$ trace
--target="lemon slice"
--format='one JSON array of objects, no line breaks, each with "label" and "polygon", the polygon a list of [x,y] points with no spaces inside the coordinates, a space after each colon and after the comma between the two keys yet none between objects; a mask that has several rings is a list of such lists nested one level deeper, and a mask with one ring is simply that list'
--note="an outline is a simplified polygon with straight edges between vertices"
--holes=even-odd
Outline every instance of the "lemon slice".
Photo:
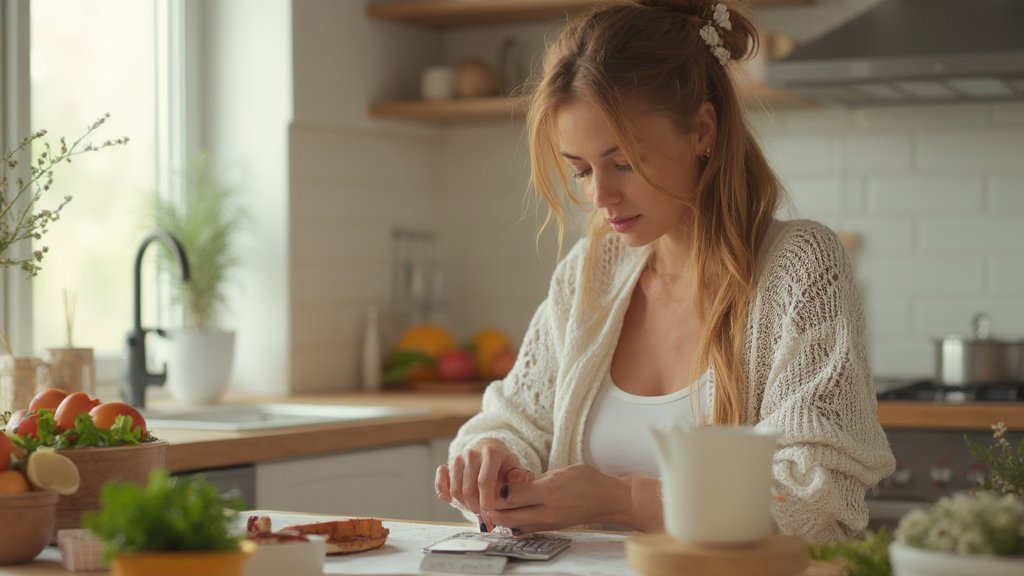
[{"label": "lemon slice", "polygon": [[77,467],[74,462],[65,456],[50,450],[38,450],[30,455],[26,464],[25,472],[30,484],[37,490],[51,490],[61,495],[69,495],[74,493],[78,490],[80,483],[80,477]]}]

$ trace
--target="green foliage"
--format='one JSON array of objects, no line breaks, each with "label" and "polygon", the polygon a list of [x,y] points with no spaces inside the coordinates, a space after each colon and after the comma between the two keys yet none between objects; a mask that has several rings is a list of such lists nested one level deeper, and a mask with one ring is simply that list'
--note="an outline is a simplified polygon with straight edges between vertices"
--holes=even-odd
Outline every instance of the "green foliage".
[{"label": "green foliage", "polygon": [[891,576],[892,570],[888,555],[888,548],[892,540],[890,533],[885,527],[875,532],[867,531],[862,539],[851,539],[840,542],[812,545],[809,548],[810,557],[815,560],[835,563],[843,566],[845,576]]},{"label": "green foliage", "polygon": [[[12,150],[5,150],[0,161],[0,268],[19,267],[27,277],[36,276],[41,269],[40,263],[49,249],[45,246],[36,246],[29,256],[8,255],[9,248],[22,241],[41,241],[49,226],[59,220],[63,209],[72,198],[67,194],[51,208],[37,210],[36,206],[53,184],[53,169],[63,163],[71,163],[74,156],[97,151],[107,147],[122,145],[128,143],[128,138],[108,140],[98,145],[86,139],[109,119],[109,113],[88,126],[84,134],[69,144],[63,136],[59,140],[59,146],[55,151],[49,142],[42,139],[48,134],[45,130],[38,131],[25,138]],[[37,141],[42,148],[38,156],[27,164],[28,174],[18,175],[19,157],[29,153]]]},{"label": "green foliage", "polygon": [[1000,422],[993,426],[993,442],[988,448],[984,447],[965,436],[965,442],[969,450],[977,461],[985,465],[989,472],[989,476],[979,488],[986,490],[992,490],[1005,494],[1015,494],[1019,496],[1024,496],[1024,439],[1014,448],[1005,436],[1006,430],[1004,423]]},{"label": "green foliage", "polygon": [[74,427],[63,432],[58,432],[54,414],[51,410],[39,410],[37,436],[13,436],[12,441],[27,452],[31,452],[41,447],[50,447],[58,449],[131,445],[155,441],[155,437],[148,433],[144,436],[136,429],[132,428],[133,422],[131,418],[123,415],[117,417],[114,424],[109,430],[97,428],[88,413],[79,414],[76,418]]},{"label": "green foliage", "polygon": [[141,486],[131,483],[112,481],[103,486],[101,494],[102,509],[97,513],[88,513],[83,520],[83,526],[93,532],[104,544],[104,556],[109,559],[115,555],[157,551],[174,552],[228,551],[238,548],[242,535],[236,530],[238,512],[242,507],[242,502],[222,496],[216,488],[200,477],[184,477],[170,478],[166,470],[156,469],[151,473],[147,486]]},{"label": "green foliage", "polygon": [[382,384],[387,385],[397,385],[409,382],[409,374],[415,368],[421,365],[432,367],[436,364],[436,360],[429,355],[417,350],[393,350],[390,355],[385,364],[381,379]]},{"label": "green foliage", "polygon": [[160,249],[160,266],[176,284],[174,302],[183,307],[186,327],[197,329],[216,328],[220,310],[226,301],[225,288],[229,272],[238,265],[239,260],[230,243],[246,218],[245,211],[233,202],[234,190],[223,183],[211,172],[206,155],[199,154],[191,160],[185,175],[184,196],[181,200],[156,196],[153,208],[154,225],[171,233],[181,242],[189,261],[191,279],[186,283],[181,281],[176,258],[167,248]]}]

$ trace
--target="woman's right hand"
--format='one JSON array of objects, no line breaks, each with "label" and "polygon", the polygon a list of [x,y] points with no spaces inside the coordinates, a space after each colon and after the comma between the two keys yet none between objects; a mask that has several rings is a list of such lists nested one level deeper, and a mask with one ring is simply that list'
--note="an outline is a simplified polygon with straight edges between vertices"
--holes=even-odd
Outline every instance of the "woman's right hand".
[{"label": "woman's right hand", "polygon": [[510,471],[523,469],[515,455],[500,441],[487,439],[460,453],[453,459],[450,466],[442,465],[437,468],[435,479],[435,490],[439,498],[446,502],[457,501],[478,516],[482,508],[492,509],[498,504],[500,485],[504,483]]}]

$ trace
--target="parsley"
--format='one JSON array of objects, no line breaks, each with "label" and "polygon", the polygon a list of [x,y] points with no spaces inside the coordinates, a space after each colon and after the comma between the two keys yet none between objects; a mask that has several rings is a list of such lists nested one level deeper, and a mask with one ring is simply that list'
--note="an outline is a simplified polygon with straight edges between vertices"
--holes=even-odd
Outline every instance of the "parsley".
[{"label": "parsley", "polygon": [[840,542],[812,545],[809,548],[810,557],[815,560],[829,562],[841,565],[845,576],[890,576],[892,571],[888,555],[888,548],[892,540],[890,533],[885,527],[875,532],[867,531],[862,539],[851,539]]},{"label": "parsley", "polygon": [[53,412],[49,410],[38,410],[37,436],[12,436],[12,441],[29,454],[41,447],[51,447],[57,449],[134,445],[157,440],[149,432],[144,436],[137,430],[132,428],[133,421],[130,417],[119,415],[110,429],[98,429],[88,413],[81,413],[76,418],[74,427],[63,432],[58,432]]},{"label": "parsley", "polygon": [[110,481],[102,487],[101,495],[102,509],[98,512],[87,513],[83,520],[83,526],[93,532],[104,544],[104,555],[108,560],[116,555],[158,551],[175,552],[224,551],[237,549],[241,538],[236,522],[239,510],[243,508],[241,501],[223,496],[208,481],[196,476],[171,478],[165,469],[155,469],[150,475],[147,486],[141,486],[128,482]]}]

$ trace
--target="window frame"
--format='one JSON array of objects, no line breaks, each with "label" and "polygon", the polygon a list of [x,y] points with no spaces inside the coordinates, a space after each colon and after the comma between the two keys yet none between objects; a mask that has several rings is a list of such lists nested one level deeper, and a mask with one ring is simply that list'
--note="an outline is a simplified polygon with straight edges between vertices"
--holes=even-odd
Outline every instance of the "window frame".
[{"label": "window frame", "polygon": [[[201,3],[184,0],[155,0],[157,15],[154,36],[156,47],[157,144],[156,155],[157,176],[154,185],[158,194],[174,198],[181,198],[180,184],[174,176],[186,165],[187,158],[201,148],[201,80],[202,76]],[[0,101],[5,102],[0,112],[0,146],[10,150],[31,131],[31,80],[30,0],[0,0]],[[0,269],[3,290],[0,296],[0,326],[8,336],[13,351],[20,355],[40,355],[42,351],[34,350],[32,282],[17,270]],[[118,384],[122,374],[123,354],[119,351],[96,351],[96,386],[105,390]],[[161,297],[158,309],[149,311],[162,322],[167,316],[166,298]],[[27,241],[14,248],[19,254],[30,254],[31,244]],[[19,164],[19,171],[30,165],[30,151],[26,151]],[[132,327],[124,326],[126,334]]]}]

